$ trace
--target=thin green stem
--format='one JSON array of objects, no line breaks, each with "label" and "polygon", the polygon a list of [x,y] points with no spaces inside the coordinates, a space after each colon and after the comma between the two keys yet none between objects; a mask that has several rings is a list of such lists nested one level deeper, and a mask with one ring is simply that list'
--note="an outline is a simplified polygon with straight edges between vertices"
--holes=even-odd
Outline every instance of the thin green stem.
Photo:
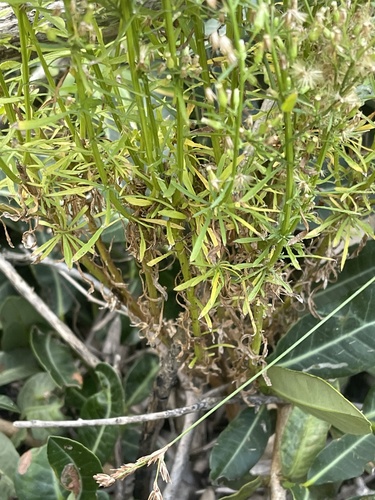
[{"label": "thin green stem", "polygon": [[[201,336],[201,332],[199,320],[199,307],[195,296],[195,292],[193,288],[190,288],[186,291],[189,304],[188,305],[190,316],[192,322],[192,326],[193,334],[196,338]],[[176,254],[179,260],[180,265],[183,278],[185,282],[192,278],[190,270],[190,266],[188,258],[186,252],[186,250],[181,240],[177,240],[175,246]]]},{"label": "thin green stem", "polygon": [[121,7],[124,18],[124,20],[128,27],[126,32],[127,42],[127,52],[129,68],[131,75],[133,90],[140,122],[141,149],[142,147],[144,149],[146,157],[147,165],[153,165],[154,161],[152,134],[149,133],[148,117],[145,110],[147,109],[144,100],[144,92],[141,87],[139,73],[137,66],[136,58],[139,57],[139,52],[138,35],[136,23],[136,19],[133,14],[132,9],[132,3],[127,0],[121,0]]},{"label": "thin green stem", "polygon": [[[25,117],[27,121],[32,120],[33,114],[30,91],[29,85],[30,79],[29,59],[30,55],[30,49],[28,48],[27,27],[26,28],[27,17],[25,9],[26,9],[26,5],[19,6],[13,8],[18,21],[20,42],[21,58],[21,76],[22,90],[24,97]],[[27,128],[25,132],[25,142],[28,143],[31,139],[31,129]],[[28,163],[27,159],[29,155],[26,151],[24,161],[26,165]]]},{"label": "thin green stem", "polygon": [[[240,34],[238,24],[238,14],[232,2],[228,2],[229,15],[231,22],[231,28],[233,31],[234,46],[237,53],[237,68],[235,72],[237,77],[233,79],[237,82],[238,86],[232,89],[232,94],[236,102],[232,102],[238,107],[235,110],[235,121],[233,135],[233,145],[232,168],[231,188],[227,190],[226,201],[232,196],[232,190],[237,172],[237,160],[239,155],[241,143],[241,131],[243,117],[242,116],[242,109],[244,101],[244,92],[246,76],[245,57],[246,57],[243,42],[240,38]],[[238,91],[238,95],[236,97],[236,91]]]},{"label": "thin green stem", "polygon": [[[17,121],[16,115],[12,105],[6,102],[5,101],[3,105],[5,110],[8,121],[10,125],[14,125]],[[0,71],[0,86],[5,98],[10,98],[10,93],[9,95],[8,87],[4,78],[3,73],[4,72]],[[20,144],[24,143],[24,139],[20,130],[16,130],[17,139]]]}]

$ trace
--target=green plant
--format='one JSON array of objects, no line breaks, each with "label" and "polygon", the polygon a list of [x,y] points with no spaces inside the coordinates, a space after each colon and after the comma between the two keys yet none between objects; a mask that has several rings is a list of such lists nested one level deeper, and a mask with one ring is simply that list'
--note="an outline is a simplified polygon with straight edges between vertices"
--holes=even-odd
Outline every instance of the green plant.
[{"label": "green plant", "polygon": [[[274,393],[320,419],[294,409],[288,417],[280,409],[270,485],[274,495],[283,477],[295,498],[315,498],[313,485],[348,479],[314,472],[314,458],[325,443],[329,423],[346,434],[366,435],[366,463],[371,460],[371,423],[325,380],[351,376],[372,368],[371,310],[363,305],[372,302],[372,244],[368,244],[356,260],[348,261],[354,233],[361,233],[362,242],[375,236],[369,218],[373,211],[374,189],[372,121],[363,108],[373,103],[374,28],[372,3],[352,2],[349,6],[323,2],[270,2],[214,1],[100,2],[96,10],[65,0],[63,10],[50,10],[47,3],[30,2],[37,12],[31,19],[24,5],[9,1],[19,25],[20,59],[0,63],[1,149],[0,209],[8,244],[14,239],[32,245],[37,263],[62,257],[68,268],[77,266],[102,284],[108,308],[122,307],[133,325],[166,364],[168,353],[177,353],[177,364],[170,369],[176,375],[178,365],[198,384],[221,386],[235,382],[238,387],[258,378],[257,390]],[[117,406],[111,406],[113,388],[121,395],[121,384],[110,364],[91,365],[82,388],[68,389],[73,372],[61,368],[74,365],[65,348],[49,336],[47,325],[29,331],[39,320],[28,321],[16,340],[6,324],[8,306],[3,305],[2,340],[6,384],[30,377],[25,383],[36,387],[38,365],[20,349],[32,350],[39,363],[54,379],[52,406],[58,412],[64,405],[61,395],[72,397],[73,415],[83,405],[82,416],[118,416],[131,410],[127,398],[119,397]],[[272,413],[265,407],[257,413],[247,409],[228,425],[211,456],[211,478],[241,481],[246,495],[268,481],[254,478],[245,486],[245,474],[257,461],[274,428]],[[119,433],[104,427],[101,440],[85,429],[76,442],[104,462],[109,458]],[[74,323],[72,305],[62,291],[55,266],[33,278],[43,288],[42,278],[57,291],[52,307],[59,317]],[[246,470],[227,471],[226,439],[232,440],[232,433],[238,433]],[[369,287],[299,346],[298,340],[367,281]],[[60,477],[65,463],[61,453],[65,437],[49,438],[46,456]],[[300,444],[290,451],[290,427],[299,424],[302,434],[317,436],[315,446]],[[97,313],[82,306],[79,321],[85,331]],[[253,455],[244,445],[250,424],[257,450]],[[95,494],[80,483],[71,489],[77,497]],[[169,396],[174,376],[164,376],[165,398]],[[163,463],[164,447],[160,455],[152,449],[145,456]],[[317,492],[333,499],[337,490],[326,486]],[[371,421],[373,404],[371,394],[363,410]],[[131,326],[123,324],[122,334],[131,345]],[[36,64],[43,70],[43,82],[33,69]],[[293,456],[303,452],[305,467]],[[280,357],[279,366],[262,369]],[[326,285],[342,271],[335,285]],[[8,374],[11,367],[17,367],[16,376]],[[51,43],[40,42],[43,33]]]}]

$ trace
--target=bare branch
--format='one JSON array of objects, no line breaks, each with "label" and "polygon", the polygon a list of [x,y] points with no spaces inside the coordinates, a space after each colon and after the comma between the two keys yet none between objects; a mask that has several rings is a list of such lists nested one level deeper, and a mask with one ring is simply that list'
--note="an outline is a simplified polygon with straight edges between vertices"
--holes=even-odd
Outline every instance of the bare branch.
[{"label": "bare branch", "polygon": [[160,412],[153,413],[142,415],[116,417],[112,418],[87,420],[79,419],[75,420],[53,421],[32,420],[30,421],[16,421],[12,424],[18,428],[32,428],[63,427],[71,427],[102,426],[125,425],[133,423],[138,423],[169,418],[179,417],[186,414],[209,409],[211,408],[221,401],[222,398],[208,398],[192,405],[171,410],[167,410]]},{"label": "bare branch", "polygon": [[65,323],[63,323],[47,305],[34,291],[18,273],[14,267],[5,259],[0,252],[0,270],[17,290],[38,312],[52,327],[58,334],[81,358],[86,364],[92,368],[94,368],[100,361],[95,355],[90,352],[87,348],[75,335]]},{"label": "bare branch", "polygon": [[[108,303],[93,297],[89,291],[77,283],[77,280],[82,281],[86,281],[86,283],[90,283],[94,289],[103,295],[109,297],[113,294],[110,289],[101,284],[97,279],[86,272],[79,271],[75,268],[69,268],[65,263],[56,261],[48,257],[36,263],[33,259],[31,253],[20,253],[9,251],[4,251],[3,256],[9,261],[13,261],[25,263],[34,263],[37,265],[46,265],[55,268],[60,275],[85,296],[88,301],[95,303],[104,308],[108,308]],[[123,304],[121,304],[119,309],[116,309],[116,312],[122,315],[129,317],[129,313],[127,307]]]},{"label": "bare branch", "polygon": [[[187,414],[210,409],[222,401],[223,397],[207,397],[191,405],[175,409],[141,415],[115,417],[111,418],[86,420],[80,419],[74,420],[52,421],[35,420],[27,421],[16,421],[12,424],[18,428],[29,428],[66,427],[73,427],[125,425],[135,423],[139,423],[164,419],[180,417]],[[246,396],[246,401],[251,405],[257,406],[261,404],[266,404],[279,402],[283,402],[275,397],[262,395]],[[235,396],[231,399],[235,402],[241,402],[242,398]]]}]

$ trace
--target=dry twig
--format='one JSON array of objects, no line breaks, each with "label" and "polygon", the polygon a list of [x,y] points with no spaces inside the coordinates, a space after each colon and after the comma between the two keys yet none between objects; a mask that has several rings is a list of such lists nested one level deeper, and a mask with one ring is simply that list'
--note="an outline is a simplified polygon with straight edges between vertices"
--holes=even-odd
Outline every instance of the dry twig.
[{"label": "dry twig", "polygon": [[92,368],[95,368],[100,361],[97,357],[90,352],[87,348],[75,335],[66,324],[62,322],[38,295],[34,291],[18,273],[14,267],[0,254],[0,270],[17,290],[37,311],[52,327],[58,334],[81,358],[86,364]]}]

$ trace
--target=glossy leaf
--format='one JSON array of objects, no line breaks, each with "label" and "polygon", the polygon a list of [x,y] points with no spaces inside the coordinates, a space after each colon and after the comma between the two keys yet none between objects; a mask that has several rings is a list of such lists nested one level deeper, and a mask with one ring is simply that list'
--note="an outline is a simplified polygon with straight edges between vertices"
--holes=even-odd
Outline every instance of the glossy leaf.
[{"label": "glossy leaf", "polygon": [[325,449],[318,455],[308,473],[308,479],[304,486],[318,485],[330,482],[341,481],[359,476],[363,473],[366,464],[371,461],[375,461],[375,435],[370,435],[359,436],[346,435],[329,443]]},{"label": "glossy leaf", "polygon": [[47,448],[48,460],[56,475],[61,484],[74,495],[74,500],[93,500],[97,498],[97,492],[98,486],[96,482],[93,478],[93,475],[101,472],[102,468],[100,463],[97,457],[79,442],[63,437],[59,437],[53,436],[48,439]]},{"label": "glossy leaf", "polygon": [[340,430],[345,433],[360,435],[371,433],[371,424],[360,411],[331,385],[324,380],[310,374],[291,370],[273,365],[267,372],[272,384],[271,389],[273,393],[287,401],[298,406],[302,409],[318,418],[326,421]]},{"label": "glossy leaf", "polygon": [[[61,411],[63,404],[63,400],[56,395],[55,391],[57,387],[55,383],[48,373],[38,373],[27,380],[18,395],[17,403],[24,417],[28,420],[38,419],[45,420],[62,420],[65,418]],[[31,431],[35,439],[45,440],[51,433],[58,433],[59,429],[49,428],[35,428]]]},{"label": "glossy leaf", "polygon": [[266,446],[273,429],[273,423],[272,414],[265,407],[261,407],[258,412],[253,408],[248,408],[242,411],[227,427],[220,435],[211,453],[210,459],[211,479],[215,481],[221,478],[225,478],[229,480],[233,480],[241,477],[245,474],[257,463],[263,452]]},{"label": "glossy leaf", "polygon": [[30,349],[15,349],[9,352],[0,352],[0,386],[8,384],[12,382],[26,378],[40,371],[38,364]]},{"label": "glossy leaf", "polygon": [[[121,382],[115,370],[109,365],[101,362],[95,369],[95,373],[97,377],[97,392],[86,400],[82,408],[80,417],[84,419],[109,418],[123,415],[124,411],[124,395]],[[113,447],[119,435],[119,429],[115,426],[100,426],[96,427],[86,427],[78,429],[78,434],[82,443],[96,455],[103,464],[113,451]]]},{"label": "glossy leaf", "polygon": [[63,490],[50,465],[47,458],[47,445],[37,448],[33,448],[22,455],[19,461],[18,468],[14,482],[17,495],[19,499],[36,500],[62,500],[67,499],[69,493]]},{"label": "glossy leaf", "polygon": [[129,370],[124,382],[125,398],[125,413],[134,405],[139,403],[149,396],[153,382],[159,370],[159,365],[158,358],[154,355],[146,353],[135,361]]},{"label": "glossy leaf", "polygon": [[[375,435],[361,436],[354,436],[346,435],[341,438],[334,440],[324,449],[319,454],[309,470],[307,484],[321,484],[326,482],[343,481],[361,475],[363,472],[367,463],[375,460]],[[363,411],[367,418],[371,420],[375,420],[375,387],[373,387],[366,398],[363,407]]]},{"label": "glossy leaf", "polygon": [[81,376],[76,368],[72,354],[69,348],[63,344],[51,334],[45,334],[35,327],[31,334],[31,346],[39,362],[50,375],[59,387],[81,387]]},{"label": "glossy leaf", "polygon": [[325,446],[328,432],[330,424],[309,414],[297,407],[293,407],[288,415],[281,440],[280,453],[281,464],[283,477],[291,481],[297,482],[305,478],[310,467],[316,456]]}]

